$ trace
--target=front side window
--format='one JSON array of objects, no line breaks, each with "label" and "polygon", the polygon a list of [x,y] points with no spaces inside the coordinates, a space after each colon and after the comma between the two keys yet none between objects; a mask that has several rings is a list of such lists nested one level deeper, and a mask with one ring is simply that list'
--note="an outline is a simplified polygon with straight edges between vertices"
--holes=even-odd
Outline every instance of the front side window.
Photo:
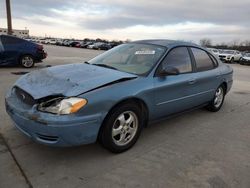
[{"label": "front side window", "polygon": [[213,62],[206,52],[203,50],[196,48],[191,48],[192,52],[193,53],[196,64],[197,71],[204,71],[213,69],[215,66]]},{"label": "front side window", "polygon": [[127,43],[129,44],[124,44],[114,48],[100,55],[89,61],[89,63],[93,65],[116,69],[117,70],[134,74],[139,75],[143,75],[147,74],[163,55],[165,53],[166,49],[165,47],[155,45],[147,44]]},{"label": "front side window", "polygon": [[168,66],[177,68],[179,71],[179,73],[187,73],[192,71],[192,66],[190,56],[187,48],[185,47],[178,47],[173,49],[168,53],[168,54],[166,58],[164,59],[163,66],[164,67]]}]

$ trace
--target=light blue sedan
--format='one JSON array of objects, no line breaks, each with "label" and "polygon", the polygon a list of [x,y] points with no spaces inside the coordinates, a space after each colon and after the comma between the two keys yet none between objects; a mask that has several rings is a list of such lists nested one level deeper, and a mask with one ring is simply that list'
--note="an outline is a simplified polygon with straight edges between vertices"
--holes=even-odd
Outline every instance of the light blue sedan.
[{"label": "light blue sedan", "polygon": [[177,41],[163,40],[142,40],[121,45],[106,52],[85,63],[57,66],[32,72],[21,77],[6,95],[6,110],[18,129],[33,140],[40,143],[55,146],[70,146],[93,143],[97,140],[107,149],[117,153],[122,152],[132,147],[136,142],[143,128],[150,122],[199,107],[205,107],[209,110],[215,112],[219,110],[223,103],[225,96],[232,86],[233,71],[231,67],[220,62],[215,56],[205,49],[195,44]]}]

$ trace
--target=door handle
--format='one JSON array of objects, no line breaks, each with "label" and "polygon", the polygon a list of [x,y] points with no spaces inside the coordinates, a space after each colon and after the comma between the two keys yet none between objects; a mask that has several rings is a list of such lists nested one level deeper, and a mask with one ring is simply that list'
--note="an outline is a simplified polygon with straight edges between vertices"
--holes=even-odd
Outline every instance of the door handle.
[{"label": "door handle", "polygon": [[189,80],[188,81],[189,84],[193,84],[196,83],[196,79],[194,78],[193,78]]}]

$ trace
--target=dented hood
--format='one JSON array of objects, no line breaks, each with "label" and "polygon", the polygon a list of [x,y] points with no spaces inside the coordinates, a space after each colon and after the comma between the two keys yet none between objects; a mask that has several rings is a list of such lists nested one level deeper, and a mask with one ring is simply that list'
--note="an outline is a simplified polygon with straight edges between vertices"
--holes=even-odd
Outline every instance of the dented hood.
[{"label": "dented hood", "polygon": [[136,75],[105,68],[92,65],[84,64],[71,64],[67,65],[57,66],[36,71],[34,71],[21,77],[14,85],[18,87],[30,94],[34,99],[38,99],[49,96],[55,95],[72,96],[76,96],[107,84],[121,80],[138,77]]}]

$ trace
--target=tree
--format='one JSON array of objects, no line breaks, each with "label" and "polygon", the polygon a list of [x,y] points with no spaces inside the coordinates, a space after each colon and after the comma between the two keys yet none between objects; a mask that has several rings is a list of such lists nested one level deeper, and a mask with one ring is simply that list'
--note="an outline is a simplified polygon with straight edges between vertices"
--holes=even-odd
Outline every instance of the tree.
[{"label": "tree", "polygon": [[204,47],[211,47],[212,46],[212,42],[211,39],[207,38],[204,38],[200,40],[200,45]]}]

